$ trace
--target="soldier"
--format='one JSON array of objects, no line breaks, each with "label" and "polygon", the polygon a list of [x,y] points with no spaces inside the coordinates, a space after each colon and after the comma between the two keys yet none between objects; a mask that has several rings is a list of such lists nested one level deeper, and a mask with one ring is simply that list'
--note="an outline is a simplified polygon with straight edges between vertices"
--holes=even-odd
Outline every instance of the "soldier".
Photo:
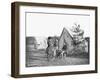
[{"label": "soldier", "polygon": [[73,46],[73,41],[72,37],[69,32],[68,32],[66,28],[64,28],[61,35],[59,39],[58,39],[54,37],[48,37],[47,42],[48,46],[46,50],[46,51],[48,58],[52,57],[50,58],[61,56],[59,55],[64,56],[64,54],[69,53],[70,53],[71,50],[72,52]]}]

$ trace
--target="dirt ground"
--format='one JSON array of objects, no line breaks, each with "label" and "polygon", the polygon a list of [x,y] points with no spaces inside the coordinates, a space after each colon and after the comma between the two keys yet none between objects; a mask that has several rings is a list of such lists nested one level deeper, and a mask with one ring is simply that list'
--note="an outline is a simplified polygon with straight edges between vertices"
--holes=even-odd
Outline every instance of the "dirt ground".
[{"label": "dirt ground", "polygon": [[48,66],[56,66],[71,65],[84,65],[82,64],[86,65],[84,64],[89,64],[89,53],[85,53],[71,54],[72,55],[68,54],[67,56],[57,58],[53,58],[48,61],[47,55],[44,50],[35,51],[37,50],[33,51],[30,51],[26,52],[26,67],[33,67]]}]

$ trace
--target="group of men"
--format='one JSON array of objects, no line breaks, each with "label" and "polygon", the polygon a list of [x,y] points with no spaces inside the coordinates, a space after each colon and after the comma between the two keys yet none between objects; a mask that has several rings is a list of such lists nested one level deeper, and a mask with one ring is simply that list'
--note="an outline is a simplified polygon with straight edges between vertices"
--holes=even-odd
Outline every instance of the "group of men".
[{"label": "group of men", "polygon": [[47,56],[48,58],[57,57],[61,56],[62,57],[65,55],[69,54],[67,53],[71,53],[71,52],[74,48],[76,46],[73,46],[77,43],[79,43],[83,41],[83,37],[84,31],[80,29],[80,25],[78,25],[78,26],[74,28],[73,33],[74,31],[74,35],[72,37],[66,28],[63,28],[63,30],[60,36],[61,37],[48,37],[47,41],[48,47],[46,49]]},{"label": "group of men", "polygon": [[46,51],[48,58],[53,57],[60,57],[61,55],[61,57],[67,54],[69,50],[71,50],[73,46],[72,45],[73,42],[70,35],[66,29],[64,28],[60,37],[48,37],[47,42],[48,46],[46,50]]}]

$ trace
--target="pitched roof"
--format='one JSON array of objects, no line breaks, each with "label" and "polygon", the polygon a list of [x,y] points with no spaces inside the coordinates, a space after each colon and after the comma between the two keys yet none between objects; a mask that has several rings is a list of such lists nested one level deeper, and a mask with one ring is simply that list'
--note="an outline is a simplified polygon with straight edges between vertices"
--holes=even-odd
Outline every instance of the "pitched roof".
[{"label": "pitched roof", "polygon": [[61,34],[60,39],[64,32],[65,32],[69,35],[72,40],[73,40],[73,38],[67,29],[64,27]]}]

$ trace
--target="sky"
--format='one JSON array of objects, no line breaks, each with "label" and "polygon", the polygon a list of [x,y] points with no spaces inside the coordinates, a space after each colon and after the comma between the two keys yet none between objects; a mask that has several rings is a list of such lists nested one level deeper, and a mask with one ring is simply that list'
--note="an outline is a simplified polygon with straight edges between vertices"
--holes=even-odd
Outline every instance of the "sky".
[{"label": "sky", "polygon": [[26,36],[42,36],[46,37],[51,36],[60,36],[62,31],[64,27],[69,30],[70,30],[75,23],[78,24],[80,24],[80,27],[83,31],[84,29],[84,36],[87,37],[89,36],[90,24],[90,16],[80,15],[76,15],[72,14],[74,15],[64,14],[58,14],[42,13],[36,13],[32,12],[34,13],[26,13]]}]

